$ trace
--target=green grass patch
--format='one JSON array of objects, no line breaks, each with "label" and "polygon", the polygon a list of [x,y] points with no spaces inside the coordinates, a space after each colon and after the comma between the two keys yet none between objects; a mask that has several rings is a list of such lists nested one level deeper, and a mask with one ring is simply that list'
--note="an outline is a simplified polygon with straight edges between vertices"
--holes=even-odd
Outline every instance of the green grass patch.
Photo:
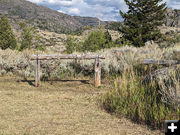
[{"label": "green grass patch", "polygon": [[143,84],[141,80],[141,78],[136,72],[132,71],[126,71],[122,76],[116,79],[114,83],[115,87],[116,88],[112,90],[107,93],[102,97],[102,101],[104,109],[111,113],[114,113],[118,115],[127,117],[136,122],[141,123],[145,123],[153,127],[162,128],[164,124],[164,120],[176,119],[180,119],[180,109],[176,107],[172,106],[166,104],[161,102],[161,94],[159,94],[159,86],[153,81],[147,84]]}]

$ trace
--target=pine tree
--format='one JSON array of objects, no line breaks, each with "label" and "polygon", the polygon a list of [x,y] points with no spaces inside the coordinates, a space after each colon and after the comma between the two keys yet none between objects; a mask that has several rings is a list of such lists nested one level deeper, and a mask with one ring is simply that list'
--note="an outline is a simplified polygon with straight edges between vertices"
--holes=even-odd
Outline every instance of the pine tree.
[{"label": "pine tree", "polygon": [[33,27],[29,27],[26,23],[23,22],[19,24],[21,29],[22,29],[21,38],[22,42],[21,40],[21,45],[19,50],[21,51],[25,49],[31,49],[33,44],[33,39],[35,35],[35,31]]},{"label": "pine tree", "polygon": [[11,49],[15,49],[17,45],[17,42],[15,37],[13,33],[13,30],[12,30],[8,20],[5,16],[2,16],[0,19],[0,48],[4,50],[5,49],[9,48]]},{"label": "pine tree", "polygon": [[163,19],[165,18],[166,4],[167,3],[162,3],[162,0],[125,0],[126,3],[129,9],[127,13],[122,13],[124,12],[120,11],[122,18],[124,18],[124,26],[123,24],[120,30],[123,34],[125,39],[130,40],[133,44],[134,45],[138,47],[143,46],[146,44],[144,43],[150,40],[156,40],[162,36],[159,29],[158,30],[158,26],[161,26],[163,23]]}]

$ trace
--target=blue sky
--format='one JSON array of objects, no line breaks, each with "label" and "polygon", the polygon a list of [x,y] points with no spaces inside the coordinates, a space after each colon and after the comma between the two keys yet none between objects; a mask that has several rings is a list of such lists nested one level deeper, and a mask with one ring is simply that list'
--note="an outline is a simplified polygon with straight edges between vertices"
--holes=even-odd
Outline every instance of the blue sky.
[{"label": "blue sky", "polygon": [[[117,21],[121,20],[121,18],[119,14],[119,10],[126,11],[127,11],[127,7],[123,0],[27,0],[40,5],[42,5],[58,11],[61,12],[71,15],[81,16],[85,16],[96,17],[102,20],[107,21]],[[164,0],[162,1],[167,2],[167,6],[172,8],[175,9],[180,9],[180,0]]]}]

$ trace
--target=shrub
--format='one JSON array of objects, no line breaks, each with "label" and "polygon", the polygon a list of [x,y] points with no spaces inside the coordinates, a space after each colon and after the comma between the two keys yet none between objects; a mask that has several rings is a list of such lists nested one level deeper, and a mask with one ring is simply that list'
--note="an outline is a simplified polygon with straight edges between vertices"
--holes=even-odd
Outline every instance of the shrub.
[{"label": "shrub", "polygon": [[153,81],[152,81],[148,84],[143,84],[141,80],[141,77],[137,75],[137,73],[131,70],[127,71],[125,71],[125,72],[122,76],[122,77],[116,79],[115,83],[115,89],[112,90],[105,95],[103,96],[102,100],[103,106],[107,111],[121,115],[129,118],[137,122],[144,122],[154,127],[156,127],[156,126],[160,128],[163,126],[164,120],[169,119],[179,119],[180,115],[180,108],[173,106],[168,105],[162,102],[161,101],[161,96],[162,96],[159,92],[159,86]]},{"label": "shrub", "polygon": [[102,29],[97,30],[99,31],[93,31],[88,37],[83,44],[83,51],[89,51],[94,52],[101,49],[110,48],[110,44],[109,44],[111,40],[111,39],[108,34],[109,33],[105,33]]},{"label": "shrub", "polygon": [[77,38],[74,38],[70,36],[70,37],[67,38],[66,45],[66,52],[69,54],[75,52],[81,52],[82,50],[82,43],[80,42],[78,42]]},{"label": "shrub", "polygon": [[118,31],[119,30],[122,23],[123,22],[112,22],[108,23],[105,27],[107,29]]},{"label": "shrub", "polygon": [[[130,67],[135,64],[139,61],[149,58],[156,59],[161,59],[172,58],[170,57],[171,53],[172,52],[166,49],[160,49],[158,46],[154,45],[152,46],[148,46],[140,48],[136,48],[131,46],[124,46],[120,48],[117,48],[101,50],[95,53],[89,53],[92,54],[101,55],[106,57],[106,59],[102,61],[102,74],[108,75],[112,75],[122,74],[126,68]],[[35,65],[34,61],[30,61],[29,58],[32,54],[36,54],[37,52],[34,50],[25,50],[21,52],[11,50],[7,49],[8,50],[1,50],[0,48],[0,69],[9,72],[21,74],[24,76],[34,76],[34,65]],[[41,61],[42,76],[45,75],[49,74],[49,70],[51,75],[52,74],[60,72],[59,71],[63,73],[67,70],[73,72],[75,72],[72,70],[73,66],[72,64],[74,62],[70,60],[61,60],[60,62],[58,59],[56,65],[59,70],[51,70],[51,67],[53,67],[53,61],[49,60],[47,61]],[[78,72],[78,74],[89,75],[93,75],[94,73],[94,60],[81,60],[79,61],[78,62],[78,70],[77,68],[74,70]],[[43,54],[43,52],[38,52],[41,54]],[[76,54],[80,54],[78,53],[73,53]],[[47,68],[48,70],[45,69]]]},{"label": "shrub", "polygon": [[35,49],[42,51],[45,51],[46,50],[46,46],[42,44],[37,44]]},{"label": "shrub", "polygon": [[163,48],[164,47],[171,47],[175,45],[175,44],[180,42],[180,33],[179,35],[176,31],[175,33],[163,35],[162,38],[160,38],[158,42],[159,46]]},{"label": "shrub", "polygon": [[97,29],[99,30],[93,31],[91,32],[85,41],[78,41],[78,39],[77,38],[69,37],[68,38],[66,42],[66,52],[68,53],[72,53],[76,51],[77,52],[95,52],[99,50],[107,48],[118,47],[122,46],[126,43],[128,43],[128,44],[130,43],[122,39],[119,40],[119,42],[113,42],[109,33],[101,28]]}]

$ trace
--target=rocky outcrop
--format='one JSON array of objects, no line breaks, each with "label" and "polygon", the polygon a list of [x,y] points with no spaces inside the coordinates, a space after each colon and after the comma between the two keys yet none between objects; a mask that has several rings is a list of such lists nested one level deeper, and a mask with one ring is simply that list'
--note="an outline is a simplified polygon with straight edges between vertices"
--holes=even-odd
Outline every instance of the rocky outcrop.
[{"label": "rocky outcrop", "polygon": [[179,27],[180,29],[180,10],[174,10],[170,8],[168,8],[166,12],[166,14],[165,25],[171,27]]}]

